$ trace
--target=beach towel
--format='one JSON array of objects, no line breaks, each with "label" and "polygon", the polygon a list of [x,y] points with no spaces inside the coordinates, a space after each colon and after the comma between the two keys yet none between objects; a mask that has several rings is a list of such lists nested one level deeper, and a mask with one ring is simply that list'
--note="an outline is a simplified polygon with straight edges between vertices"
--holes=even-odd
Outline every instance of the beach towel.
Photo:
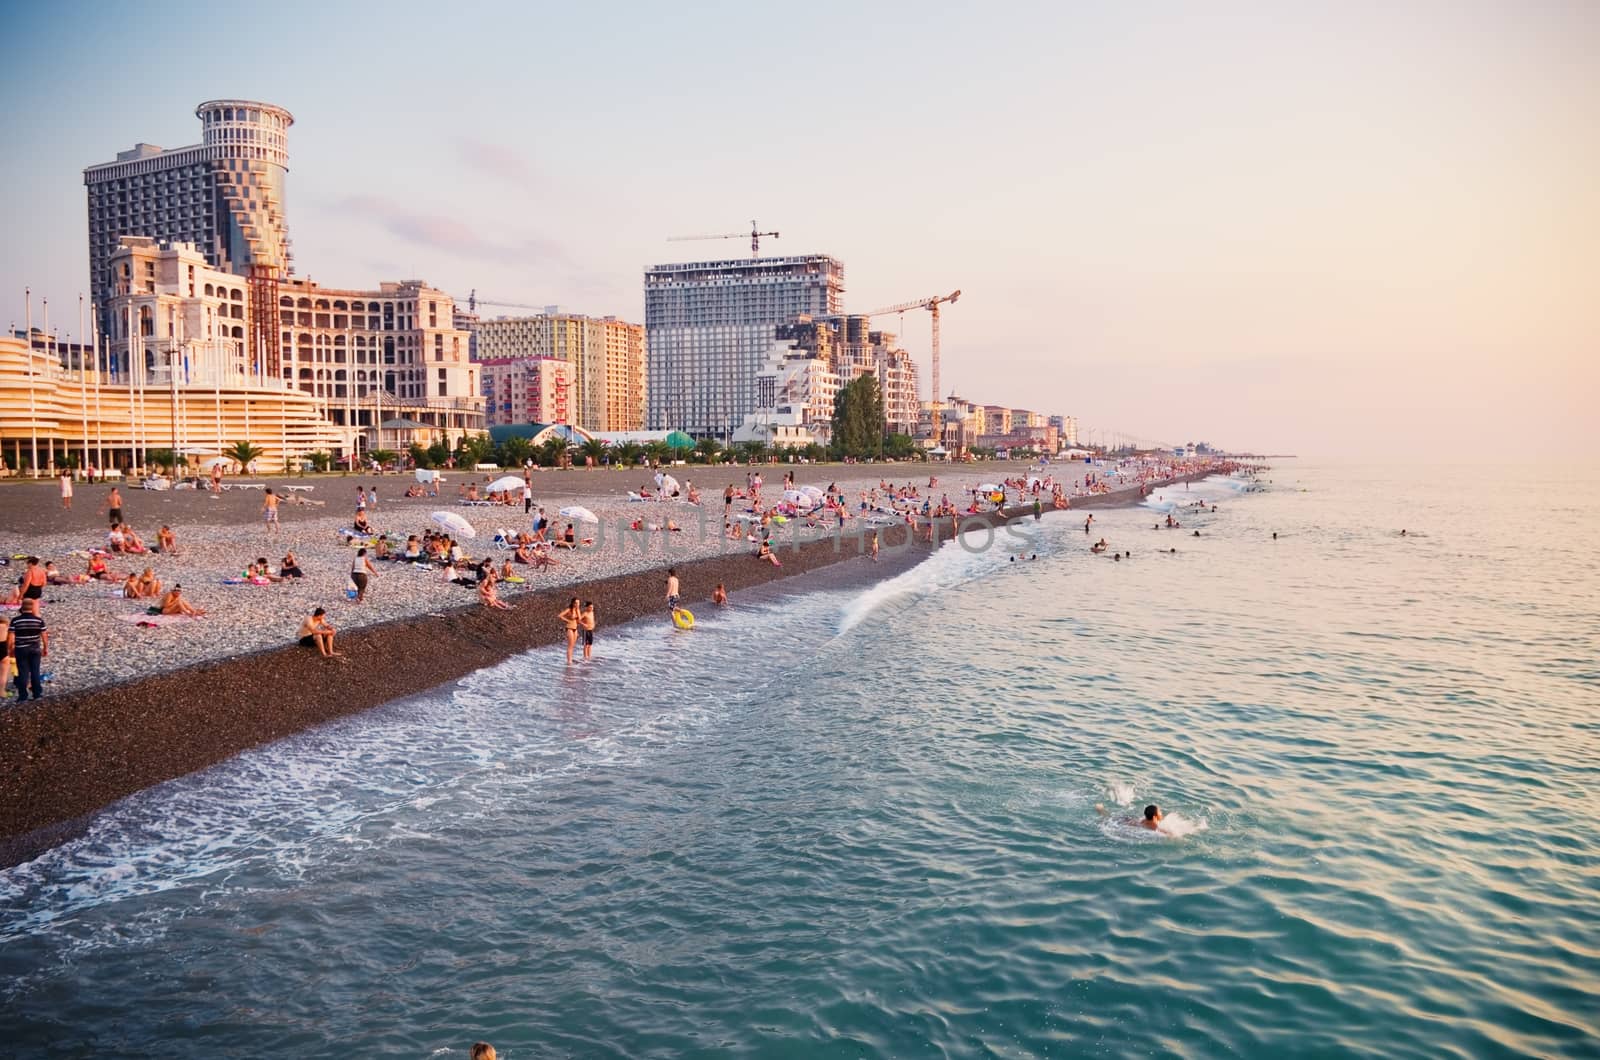
[{"label": "beach towel", "polygon": [[191,616],[134,613],[115,616],[120,620],[144,626],[156,627],[191,621]]}]

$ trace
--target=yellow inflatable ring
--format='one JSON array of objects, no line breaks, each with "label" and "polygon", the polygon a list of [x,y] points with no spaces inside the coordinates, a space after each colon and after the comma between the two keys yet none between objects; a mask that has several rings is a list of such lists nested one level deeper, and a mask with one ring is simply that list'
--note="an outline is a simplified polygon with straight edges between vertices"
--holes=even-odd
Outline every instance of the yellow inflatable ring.
[{"label": "yellow inflatable ring", "polygon": [[673,612],[673,622],[678,628],[686,630],[694,628],[695,623],[695,618],[692,612],[682,608],[679,608]]}]

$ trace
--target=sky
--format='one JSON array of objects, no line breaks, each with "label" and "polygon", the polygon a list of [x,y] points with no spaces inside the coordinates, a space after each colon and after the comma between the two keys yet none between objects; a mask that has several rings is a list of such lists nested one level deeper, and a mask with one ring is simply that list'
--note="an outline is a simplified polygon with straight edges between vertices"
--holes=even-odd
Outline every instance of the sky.
[{"label": "sky", "polygon": [[[1600,3],[1376,1],[1146,5],[1110,3],[275,4],[246,40],[238,11],[211,4],[12,3],[0,6],[0,135],[0,316],[22,326],[25,286],[53,303],[52,327],[73,332],[87,271],[84,169],[142,141],[175,148],[201,139],[194,106],[216,97],[263,99],[291,110],[288,216],[298,273],[345,288],[418,277],[454,294],[642,321],[645,265],[748,254],[748,241],[667,243],[667,236],[763,229],[782,233],[763,252],[832,254],[846,263],[845,308],[855,312],[961,289],[942,317],[943,387],[972,400],[1074,415],[1101,440],[1195,441],[1321,458],[1409,453],[1446,460],[1492,448],[1540,458],[1571,454],[1592,443],[1600,342]],[[928,313],[878,318],[917,358],[927,390]]]}]

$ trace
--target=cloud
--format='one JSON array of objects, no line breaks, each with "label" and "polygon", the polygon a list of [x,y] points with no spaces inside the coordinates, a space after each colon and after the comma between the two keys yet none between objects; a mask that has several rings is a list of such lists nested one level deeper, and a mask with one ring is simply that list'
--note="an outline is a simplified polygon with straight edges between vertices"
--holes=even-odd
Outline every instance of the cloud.
[{"label": "cloud", "polygon": [[537,236],[493,240],[453,217],[417,211],[378,196],[355,196],[343,200],[341,207],[345,213],[371,221],[390,234],[408,242],[432,249],[467,257],[509,262],[526,262],[530,259],[570,267],[576,265],[571,254],[559,241]]},{"label": "cloud", "polygon": [[517,152],[503,145],[467,137],[457,137],[456,144],[462,160],[471,168],[479,172],[523,187],[537,182],[538,176],[533,167]]}]

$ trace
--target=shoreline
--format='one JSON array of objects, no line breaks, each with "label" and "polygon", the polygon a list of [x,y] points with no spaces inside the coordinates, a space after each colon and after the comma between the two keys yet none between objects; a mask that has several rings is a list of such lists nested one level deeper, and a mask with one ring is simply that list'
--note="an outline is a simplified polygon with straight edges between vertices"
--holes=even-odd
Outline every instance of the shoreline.
[{"label": "shoreline", "polygon": [[[491,610],[472,604],[341,630],[338,642],[348,661],[329,661],[293,644],[203,661],[117,683],[96,686],[0,711],[0,783],[9,795],[0,805],[0,869],[22,863],[77,836],[99,811],[140,790],[211,767],[243,751],[394,701],[434,689],[523,652],[560,643],[560,630],[553,617],[573,594],[596,601],[603,629],[661,613],[664,565],[516,594],[509,610]],[[951,520],[941,519],[936,543],[910,542],[903,524],[882,529],[883,560],[873,565],[858,552],[861,539],[854,534],[785,541],[776,550],[783,567],[755,561],[748,551],[677,561],[686,605],[707,605],[718,581],[733,595],[762,584],[779,593],[805,591],[807,573],[834,567],[865,584],[913,567],[951,539]],[[1146,487],[1133,487],[1074,500],[1070,511],[1131,507],[1141,502]],[[995,527],[1031,517],[1031,509],[1012,507],[1004,518],[996,512],[960,517],[959,525]],[[1145,484],[1151,489],[1216,474],[1209,469]]]}]

